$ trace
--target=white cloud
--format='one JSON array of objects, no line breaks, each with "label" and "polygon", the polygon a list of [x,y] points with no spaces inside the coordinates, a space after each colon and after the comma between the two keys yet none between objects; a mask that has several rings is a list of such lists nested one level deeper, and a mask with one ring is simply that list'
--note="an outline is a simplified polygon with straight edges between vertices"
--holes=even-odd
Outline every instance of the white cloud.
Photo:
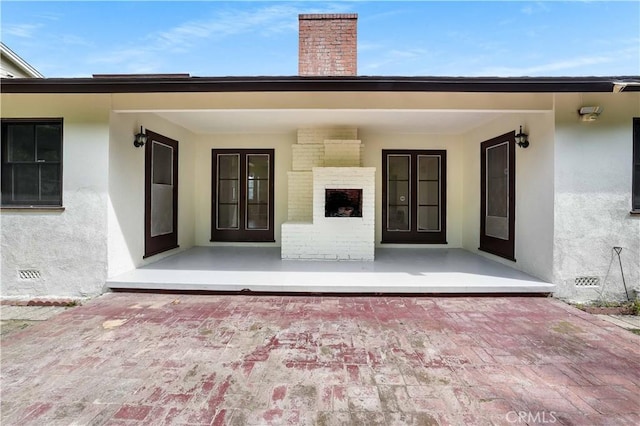
[{"label": "white cloud", "polygon": [[83,46],[90,47],[94,45],[93,43],[82,37],[70,34],[64,34],[59,37],[59,42],[65,45],[78,46]]},{"label": "white cloud", "polygon": [[88,63],[109,64],[117,65],[122,64],[129,64],[135,61],[136,62],[150,60],[152,55],[144,48],[126,48],[124,49],[119,49],[108,52],[101,52],[90,58]]},{"label": "white cloud", "polygon": [[548,12],[550,9],[548,5],[547,5],[543,2],[538,2],[531,4],[527,4],[521,8],[521,13],[522,13],[529,16],[535,14],[539,12]]},{"label": "white cloud", "polygon": [[[406,65],[423,59],[429,56],[429,52],[427,50],[419,48],[403,49],[395,49],[383,50],[381,46],[376,46],[375,50],[379,50],[379,54],[373,55],[368,55],[368,57],[373,57],[373,60],[369,59],[364,63],[359,66],[360,70],[365,73],[370,72],[374,72],[391,64],[395,69],[412,68],[412,66],[406,66]],[[395,73],[399,75],[403,73]]]},{"label": "white cloud", "polygon": [[551,75],[557,75],[561,72],[566,75],[593,75],[598,74],[591,71],[598,65],[607,64],[619,61],[623,58],[631,60],[634,53],[628,50],[613,52],[610,54],[595,54],[592,56],[584,56],[555,61],[535,66],[511,67],[493,67],[485,68],[474,74],[476,75],[505,76],[528,76]]},{"label": "white cloud", "polygon": [[[136,47],[107,50],[94,55],[88,60],[93,63],[120,65],[140,69],[149,67],[149,63],[155,63],[157,68],[162,68],[162,54],[167,52],[174,53],[185,53],[197,48],[197,45],[205,41],[219,41],[229,37],[253,33],[265,36],[286,32],[296,33],[298,29],[297,15],[301,13],[336,13],[343,12],[348,4],[325,4],[321,10],[310,8],[303,3],[282,3],[263,7],[253,10],[247,10],[243,7],[235,8],[231,6],[223,10],[218,6],[210,18],[186,21],[166,30],[153,31],[143,36],[141,40],[137,42]],[[133,66],[136,62],[140,66]]]},{"label": "white cloud", "polygon": [[[301,13],[316,13],[316,10],[310,10],[297,3],[285,3],[264,7],[256,10],[228,9],[216,12],[210,19],[189,21],[176,26],[168,30],[151,33],[146,38],[150,40],[157,40],[158,46],[164,49],[178,48],[183,49],[194,44],[201,39],[214,40],[220,40],[231,36],[254,33],[267,36],[284,32],[296,32],[298,27],[297,15]],[[343,11],[346,5],[328,5],[322,9],[323,13],[334,13]]]},{"label": "white cloud", "polygon": [[43,25],[39,24],[15,24],[13,25],[8,25],[4,26],[2,32],[16,37],[27,38],[31,38],[35,37],[37,30]]},{"label": "white cloud", "polygon": [[560,71],[575,69],[587,66],[609,62],[609,58],[601,56],[596,56],[592,57],[583,57],[557,61],[530,67],[493,67],[482,70],[478,75],[503,76],[525,76],[546,75]]},{"label": "white cloud", "polygon": [[63,15],[58,13],[48,12],[46,13],[42,13],[37,16],[39,18],[50,21],[58,21]]}]

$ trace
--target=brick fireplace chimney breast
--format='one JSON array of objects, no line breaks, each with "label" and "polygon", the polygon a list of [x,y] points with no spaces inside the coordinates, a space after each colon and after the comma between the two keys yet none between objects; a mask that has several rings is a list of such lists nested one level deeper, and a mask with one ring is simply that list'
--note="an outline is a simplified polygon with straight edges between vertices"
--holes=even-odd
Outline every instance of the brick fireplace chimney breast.
[{"label": "brick fireplace chimney breast", "polygon": [[357,76],[357,14],[299,14],[299,76]]}]

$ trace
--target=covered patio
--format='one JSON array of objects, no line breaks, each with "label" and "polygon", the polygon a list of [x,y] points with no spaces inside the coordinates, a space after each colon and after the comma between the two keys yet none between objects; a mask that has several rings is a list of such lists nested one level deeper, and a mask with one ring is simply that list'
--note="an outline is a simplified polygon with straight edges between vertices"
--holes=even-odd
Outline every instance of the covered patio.
[{"label": "covered patio", "polygon": [[538,294],[548,294],[554,292],[554,285],[499,263],[461,249],[377,248],[375,252],[375,261],[321,261],[281,260],[279,247],[245,247],[223,246],[206,247],[198,246],[165,258],[156,262],[110,278],[105,285],[114,291],[118,289],[196,291],[228,291],[328,293],[378,293],[481,294],[485,293]]}]

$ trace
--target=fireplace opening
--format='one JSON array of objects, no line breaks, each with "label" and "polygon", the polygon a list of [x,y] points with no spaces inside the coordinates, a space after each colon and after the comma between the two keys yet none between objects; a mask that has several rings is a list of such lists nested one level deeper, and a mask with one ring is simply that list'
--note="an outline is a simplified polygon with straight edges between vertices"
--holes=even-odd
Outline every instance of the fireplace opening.
[{"label": "fireplace opening", "polygon": [[362,189],[325,189],[325,217],[362,217]]}]

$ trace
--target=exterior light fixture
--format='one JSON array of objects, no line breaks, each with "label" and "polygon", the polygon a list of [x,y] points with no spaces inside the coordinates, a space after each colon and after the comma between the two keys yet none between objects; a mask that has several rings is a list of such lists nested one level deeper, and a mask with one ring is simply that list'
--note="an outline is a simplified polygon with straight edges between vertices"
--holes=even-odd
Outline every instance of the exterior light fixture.
[{"label": "exterior light fixture", "polygon": [[135,135],[135,138],[133,143],[136,148],[144,146],[147,141],[147,136],[145,132],[144,133],[144,129],[141,125],[140,130],[140,132]]},{"label": "exterior light fixture", "polygon": [[613,82],[613,93],[620,93],[626,88],[628,84],[625,82]]},{"label": "exterior light fixture", "polygon": [[599,106],[589,106],[585,107],[581,107],[578,111],[579,116],[581,121],[585,122],[589,122],[596,121],[599,117],[603,110],[603,108]]},{"label": "exterior light fixture", "polygon": [[[640,81],[614,81],[613,84],[613,93],[620,93],[624,91],[628,88],[630,88],[640,86]],[[637,91],[637,89],[633,89],[631,90]]]},{"label": "exterior light fixture", "polygon": [[525,133],[523,133],[522,126],[520,126],[520,130],[519,131],[515,136],[515,140],[516,144],[522,148],[526,148],[529,146],[528,135]]}]

